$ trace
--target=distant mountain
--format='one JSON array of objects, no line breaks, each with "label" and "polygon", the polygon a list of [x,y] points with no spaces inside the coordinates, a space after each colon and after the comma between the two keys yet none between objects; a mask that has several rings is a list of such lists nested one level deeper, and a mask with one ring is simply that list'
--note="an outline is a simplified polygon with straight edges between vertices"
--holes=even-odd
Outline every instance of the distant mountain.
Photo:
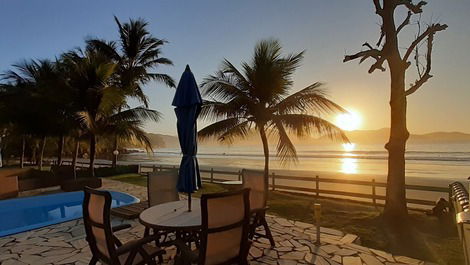
[{"label": "distant mountain", "polygon": [[179,147],[179,142],[177,137],[175,136],[160,134],[148,133],[147,136],[149,137],[153,147],[156,148],[168,148]]},{"label": "distant mountain", "polygon": [[[459,132],[432,132],[434,133],[420,134],[410,134],[409,144],[426,144],[439,143],[443,144],[450,143],[466,143],[470,144],[470,134]],[[351,142],[362,144],[383,144],[388,141],[389,133],[389,128],[383,128],[378,130],[361,130],[346,132],[347,135]],[[177,136],[149,133],[148,135],[154,148],[175,148],[179,147],[179,142]],[[292,140],[296,145],[301,144],[326,144],[331,143],[331,140],[326,137],[314,138],[316,137],[308,137],[299,139],[292,135]],[[260,141],[259,137],[255,132],[246,139],[234,142],[234,145],[242,146],[253,145],[260,145]],[[208,146],[216,146],[221,144],[215,139],[211,139],[200,142],[201,145]]]},{"label": "distant mountain", "polygon": [[[431,132],[433,133],[419,134],[410,134],[410,137],[408,143],[413,144],[426,144],[439,143],[443,144],[448,143],[470,143],[470,134],[459,132]],[[363,144],[372,144],[387,143],[389,136],[389,128],[384,128],[377,130],[360,130],[348,132],[346,133],[351,142]],[[316,140],[322,142],[328,140],[325,136],[321,138]]]},{"label": "distant mountain", "polygon": [[418,135],[411,135],[410,137],[410,141],[414,143],[430,143],[434,142],[445,143],[470,143],[470,134],[459,132],[435,132],[431,133]]}]

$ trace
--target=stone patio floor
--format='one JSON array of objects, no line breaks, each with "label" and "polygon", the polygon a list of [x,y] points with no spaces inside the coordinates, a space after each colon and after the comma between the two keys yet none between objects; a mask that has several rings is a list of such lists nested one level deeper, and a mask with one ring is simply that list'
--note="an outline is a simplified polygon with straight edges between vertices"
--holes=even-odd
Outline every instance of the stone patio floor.
[{"label": "stone patio floor", "polygon": [[[321,227],[320,231],[321,247],[314,244],[316,237],[316,227],[311,224],[289,220],[273,216],[266,216],[277,246],[271,249],[269,243],[266,239],[258,239],[253,242],[249,258],[251,264],[276,265],[292,265],[305,264],[328,265],[407,265],[429,265],[434,264],[403,256],[395,256],[380,250],[371,249],[360,245],[360,240],[356,235],[344,233],[338,230]],[[52,264],[72,264],[77,265],[88,264],[91,256],[85,237],[82,223],[82,219],[71,221],[34,230],[10,236],[0,238],[0,265],[7,265],[13,264],[18,265],[29,264],[33,265]],[[103,188],[125,192],[133,195],[143,200],[147,200],[146,188],[121,182],[103,179]],[[115,233],[123,242],[141,237],[145,228],[136,221],[131,221],[113,218],[113,224],[130,223],[132,228]],[[175,247],[166,248],[165,263],[172,264],[175,253]]]}]

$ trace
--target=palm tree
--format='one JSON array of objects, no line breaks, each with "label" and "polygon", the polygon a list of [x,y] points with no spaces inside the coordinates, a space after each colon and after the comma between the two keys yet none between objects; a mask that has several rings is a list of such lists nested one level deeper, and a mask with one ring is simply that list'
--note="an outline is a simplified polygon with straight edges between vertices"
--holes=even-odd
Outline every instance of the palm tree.
[{"label": "palm tree", "polygon": [[[48,60],[31,60],[14,65],[14,69],[3,74],[3,79],[10,83],[5,87],[9,93],[10,99],[7,104],[11,106],[8,107],[10,120],[24,135],[30,135],[42,139],[39,148],[39,156],[38,163],[39,169],[42,169],[44,152],[46,145],[47,137],[56,135],[63,127],[57,126],[57,122],[60,118],[61,113],[59,105],[63,89],[59,86],[60,80],[58,72],[54,63]],[[23,145],[21,159],[21,165],[24,160],[25,139],[23,139]]]},{"label": "palm tree", "polygon": [[[91,39],[87,41],[88,46],[93,48],[108,56],[117,64],[116,75],[116,86],[122,90],[127,96],[135,98],[141,102],[146,107],[148,107],[148,99],[141,87],[152,80],[162,82],[170,87],[175,87],[175,83],[173,79],[166,74],[149,72],[161,65],[172,65],[171,60],[161,56],[161,48],[167,41],[153,37],[147,29],[148,23],[141,19],[134,20],[130,18],[129,22],[122,24],[116,16],[114,18],[118,27],[120,37],[118,42],[109,42],[98,39]],[[116,135],[114,142],[114,150],[118,150],[118,136]],[[113,166],[116,166],[116,155],[113,158]],[[117,111],[120,112],[124,106]]]},{"label": "palm tree", "polygon": [[[119,112],[105,111],[103,108],[94,119],[90,116],[88,112],[84,112],[78,113],[84,129],[89,130],[94,130],[96,135],[101,135],[105,137],[110,135],[119,137],[120,139],[128,141],[136,141],[143,145],[148,150],[152,149],[151,143],[147,135],[143,129],[144,121],[148,120],[158,122],[162,115],[157,111],[145,108],[146,107],[136,107]],[[117,109],[118,106],[113,106],[112,109]]]},{"label": "palm tree", "polygon": [[237,138],[247,137],[250,132],[255,130],[259,133],[262,142],[265,160],[264,171],[265,187],[268,188],[269,166],[269,151],[268,134],[273,135],[277,140],[276,151],[282,162],[297,161],[296,149],[289,136],[290,132],[299,137],[315,133],[344,141],[349,141],[341,129],[321,117],[312,115],[345,111],[344,109],[327,98],[321,83],[315,83],[291,95],[289,93],[293,85],[292,75],[302,61],[304,52],[282,56],[280,43],[276,40],[263,40],[256,45],[251,63],[242,62],[242,71],[238,70],[230,61],[224,60],[221,68],[217,73],[206,78],[202,83],[203,95],[211,100],[205,100],[200,114],[202,118],[216,120],[216,122],[198,131],[201,138],[217,137],[219,141],[231,143]]},{"label": "palm tree", "polygon": [[[117,88],[113,86],[113,82],[112,78],[115,74],[116,66],[108,57],[92,49],[87,49],[84,51],[80,50],[70,51],[62,56],[65,66],[68,70],[68,84],[74,92],[74,102],[80,112],[79,117],[87,116],[89,120],[96,121],[104,110],[108,110],[110,106],[122,105],[124,101],[124,97]],[[99,132],[97,128],[89,125],[85,130],[90,142],[90,161],[89,168],[91,176],[94,176],[94,164],[96,153],[96,138]],[[95,124],[90,122],[89,124]]]}]

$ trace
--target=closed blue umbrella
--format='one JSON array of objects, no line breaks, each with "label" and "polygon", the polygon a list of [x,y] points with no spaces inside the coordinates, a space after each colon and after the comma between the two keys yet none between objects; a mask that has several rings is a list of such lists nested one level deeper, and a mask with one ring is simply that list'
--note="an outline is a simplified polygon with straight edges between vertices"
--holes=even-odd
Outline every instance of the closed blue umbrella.
[{"label": "closed blue umbrella", "polygon": [[191,211],[191,194],[197,190],[202,186],[201,183],[199,168],[196,156],[197,152],[197,129],[196,122],[201,110],[202,100],[195,78],[188,65],[182,75],[176,90],[175,96],[171,105],[176,106],[175,111],[177,119],[177,128],[179,141],[183,156],[180,164],[179,173],[179,177],[177,187],[180,192],[188,193],[188,211]]}]

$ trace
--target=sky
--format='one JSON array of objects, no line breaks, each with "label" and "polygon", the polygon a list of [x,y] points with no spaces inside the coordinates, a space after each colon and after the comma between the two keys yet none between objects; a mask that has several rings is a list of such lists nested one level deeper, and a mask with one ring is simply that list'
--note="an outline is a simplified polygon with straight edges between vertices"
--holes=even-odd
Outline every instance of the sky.
[{"label": "sky", "polygon": [[[280,39],[286,53],[306,51],[302,66],[295,72],[293,93],[317,81],[325,82],[331,99],[348,109],[354,110],[362,116],[362,129],[377,129],[389,127],[389,72],[366,73],[372,61],[367,61],[360,65],[356,62],[342,63],[343,55],[357,52],[365,41],[376,43],[379,33],[379,18],[373,9],[372,0],[245,0],[231,1],[209,0],[190,1],[174,0],[142,0],[136,1],[112,0],[92,1],[52,0],[44,1],[0,0],[0,71],[8,70],[12,64],[31,58],[37,59],[52,58],[69,49],[83,46],[86,37],[98,37],[110,40],[117,39],[117,28],[113,19],[114,14],[122,21],[132,18],[143,18],[150,23],[149,29],[154,36],[170,41],[162,48],[163,55],[173,61],[174,66],[157,68],[158,72],[170,74],[177,82],[186,64],[190,65],[198,82],[216,71],[225,57],[238,67],[241,62],[249,60],[257,41],[268,38]],[[408,98],[408,126],[411,133],[419,134],[437,131],[458,131],[470,133],[470,51],[470,0],[430,0],[421,19],[424,23],[439,22],[448,24],[449,28],[435,37],[432,72],[434,76],[417,92]],[[164,119],[158,123],[147,124],[146,129],[150,132],[176,135],[176,120],[171,103],[175,90],[158,83],[152,83],[145,86],[152,108],[163,113]],[[409,27],[401,37],[401,46],[405,48],[412,39],[415,28]],[[414,82],[415,77],[410,73],[406,83]],[[401,17],[404,11],[400,9],[396,17]]]}]

